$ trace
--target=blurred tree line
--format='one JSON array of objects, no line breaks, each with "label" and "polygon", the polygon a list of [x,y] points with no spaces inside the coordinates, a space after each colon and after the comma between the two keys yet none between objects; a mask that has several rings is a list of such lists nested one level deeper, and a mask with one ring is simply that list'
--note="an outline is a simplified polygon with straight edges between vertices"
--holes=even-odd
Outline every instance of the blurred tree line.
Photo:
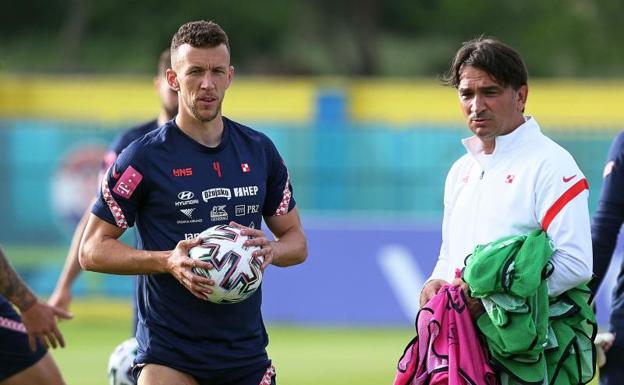
[{"label": "blurred tree line", "polygon": [[0,71],[14,73],[35,72],[58,73],[153,73],[157,56],[169,43],[172,35],[183,22],[208,18],[219,23],[229,35],[232,46],[232,60],[239,74],[373,76],[436,76],[445,72],[452,56],[462,42],[483,34],[497,37],[517,48],[526,59],[531,75],[543,77],[624,77],[624,22],[624,2],[620,0],[482,0],[478,1],[444,0],[268,0],[259,1],[229,0],[193,0],[177,2],[158,0],[31,0],[6,3],[0,16]]}]

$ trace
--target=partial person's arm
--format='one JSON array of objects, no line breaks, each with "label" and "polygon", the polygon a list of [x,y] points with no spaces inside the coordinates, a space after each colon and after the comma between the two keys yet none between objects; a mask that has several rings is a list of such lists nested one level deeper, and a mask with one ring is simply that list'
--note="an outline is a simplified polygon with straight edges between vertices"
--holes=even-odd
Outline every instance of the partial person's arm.
[{"label": "partial person's arm", "polygon": [[590,287],[595,294],[605,277],[611,261],[620,229],[624,220],[624,163],[624,133],[620,133],[614,140],[611,146],[603,174],[603,184],[600,199],[592,223],[592,239],[594,270],[595,278],[590,282]]},{"label": "partial person's arm", "polygon": [[0,294],[16,305],[20,312],[23,322],[28,334],[30,347],[34,351],[36,348],[36,338],[47,348],[51,346],[55,348],[59,345],[64,348],[65,343],[62,335],[58,329],[56,323],[56,317],[67,319],[72,317],[62,309],[51,306],[39,300],[17,274],[8,261],[2,250],[0,250]]},{"label": "partial person's arm", "polygon": [[582,284],[588,283],[592,276],[592,251],[590,221],[588,206],[588,187],[586,179],[571,157],[567,158],[562,157],[551,164],[544,166],[544,171],[537,182],[536,193],[536,214],[540,220],[541,227],[553,242],[555,251],[550,260],[554,268],[551,276],[547,279],[550,296],[556,296]]},{"label": "partial person's arm", "polygon": [[[55,288],[48,301],[50,305],[59,307],[68,312],[72,299],[72,286],[82,270],[79,261],[79,250],[82,237],[89,217],[91,213],[91,209],[97,200],[97,195],[88,204],[81,218],[74,231],[63,269],[57,281]],[[97,180],[100,181],[106,177],[106,173],[111,165],[114,163],[118,155],[127,144],[126,135],[128,135],[128,131],[116,136],[111,144],[102,161]]]},{"label": "partial person's arm", "polygon": [[80,247],[79,260],[83,269],[93,271],[116,274],[127,274],[131,275],[144,274],[170,273],[198,298],[206,299],[204,294],[213,292],[208,286],[214,285],[214,281],[191,272],[193,267],[208,269],[212,268],[211,264],[200,260],[192,259],[188,256],[188,250],[202,242],[199,238],[180,241],[174,250],[166,251],[154,251],[138,250],[119,241],[118,238],[123,234],[124,230],[101,219],[95,215],[91,214],[85,229]]},{"label": "partial person's arm", "polygon": [[284,215],[272,216],[265,216],[264,219],[268,227],[275,237],[274,241],[268,239],[262,230],[248,228],[231,221],[231,225],[242,228],[242,234],[254,237],[254,238],[245,242],[246,246],[259,246],[262,248],[254,252],[253,257],[264,257],[264,262],[262,266],[263,271],[270,264],[281,267],[285,267],[303,263],[308,256],[307,243],[297,208],[293,208],[291,211]]},{"label": "partial person's arm", "polygon": [[[621,227],[624,222],[624,205],[611,202],[601,199],[592,222],[592,241],[594,268],[594,272],[595,276],[590,283],[590,287],[595,294],[606,276],[615,249],[619,232]],[[620,190],[623,195],[624,190]]]},{"label": "partial person's arm", "polygon": [[90,213],[90,209],[93,205],[96,199],[94,198],[89,205],[75,229],[65,262],[63,269],[57,281],[55,288],[48,301],[50,305],[58,307],[68,312],[72,299],[72,285],[78,277],[81,271],[78,257],[80,244]]}]

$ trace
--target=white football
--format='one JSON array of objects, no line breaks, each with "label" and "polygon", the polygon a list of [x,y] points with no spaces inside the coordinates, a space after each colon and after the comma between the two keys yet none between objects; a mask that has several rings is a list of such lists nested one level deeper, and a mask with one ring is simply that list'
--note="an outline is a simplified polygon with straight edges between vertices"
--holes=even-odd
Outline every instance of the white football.
[{"label": "white football", "polygon": [[261,270],[262,258],[252,258],[252,253],[260,248],[256,246],[250,247],[243,246],[244,242],[252,237],[242,235],[240,229],[226,225],[218,225],[203,231],[199,236],[202,240],[201,244],[190,249],[189,254],[191,258],[209,262],[213,265],[213,269],[207,270],[194,267],[193,271],[197,274],[213,279],[216,283],[211,288],[214,293],[205,295],[208,300],[214,303],[225,304],[241,302],[249,297],[260,287],[263,275]]},{"label": "white football", "polygon": [[135,338],[131,338],[124,341],[115,348],[109,359],[107,371],[109,383],[111,385],[137,385],[131,373],[133,362],[137,355],[138,344]]}]

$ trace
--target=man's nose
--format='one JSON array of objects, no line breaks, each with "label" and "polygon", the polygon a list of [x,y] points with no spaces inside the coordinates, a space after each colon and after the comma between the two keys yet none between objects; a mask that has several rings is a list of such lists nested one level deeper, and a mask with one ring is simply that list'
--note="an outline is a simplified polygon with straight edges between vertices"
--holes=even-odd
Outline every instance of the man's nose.
[{"label": "man's nose", "polygon": [[212,74],[207,73],[202,79],[201,86],[202,89],[212,89],[214,88],[214,84],[213,77],[210,75]]},{"label": "man's nose", "polygon": [[478,114],[482,111],[484,110],[485,106],[484,98],[476,93],[471,102],[471,113],[474,114]]}]

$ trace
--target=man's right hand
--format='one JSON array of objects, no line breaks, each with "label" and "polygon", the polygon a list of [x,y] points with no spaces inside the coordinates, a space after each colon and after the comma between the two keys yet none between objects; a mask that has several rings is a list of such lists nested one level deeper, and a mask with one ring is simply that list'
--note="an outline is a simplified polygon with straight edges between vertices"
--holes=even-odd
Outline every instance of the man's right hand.
[{"label": "man's right hand", "polygon": [[28,335],[30,348],[34,351],[36,350],[36,340],[38,340],[47,348],[52,347],[57,349],[57,346],[64,347],[65,343],[62,335],[57,326],[56,319],[72,319],[71,315],[62,309],[48,305],[48,304],[37,300],[37,302],[20,314]]},{"label": "man's right hand", "polygon": [[189,258],[189,250],[201,243],[201,239],[198,237],[193,239],[180,241],[167,259],[167,270],[184,286],[196,297],[203,300],[207,300],[206,294],[211,294],[213,290],[209,287],[214,285],[214,280],[196,274],[191,270],[194,268],[200,268],[208,270],[213,268],[211,263]]},{"label": "man's right hand", "polygon": [[449,282],[441,279],[433,279],[425,283],[421,292],[420,299],[420,307],[422,308],[430,299],[434,297],[443,286]]}]

